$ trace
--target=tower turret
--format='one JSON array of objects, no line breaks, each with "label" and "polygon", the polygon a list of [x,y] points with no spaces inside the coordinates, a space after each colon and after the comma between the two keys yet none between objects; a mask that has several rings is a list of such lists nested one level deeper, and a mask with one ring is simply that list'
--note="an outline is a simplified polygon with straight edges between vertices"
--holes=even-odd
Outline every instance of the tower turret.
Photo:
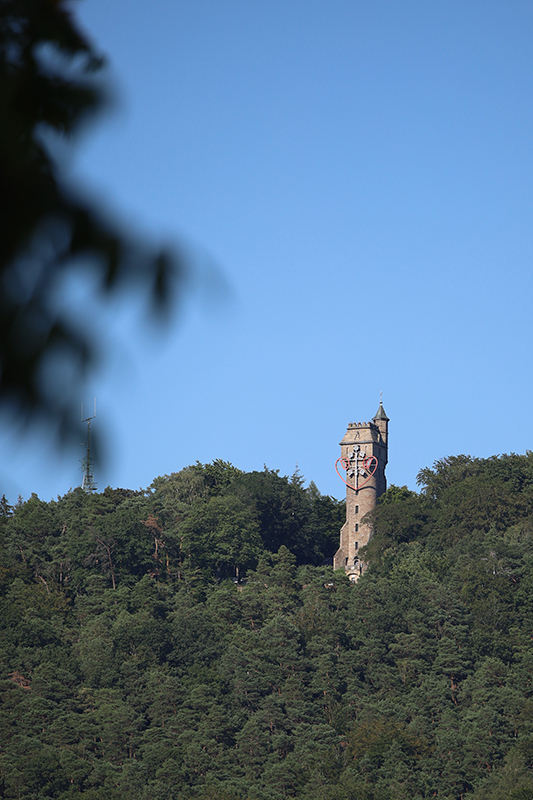
[{"label": "tower turret", "polygon": [[380,431],[383,440],[387,445],[388,437],[388,425],[389,419],[386,414],[381,400],[380,404],[375,416],[374,415],[373,421],[376,425]]}]

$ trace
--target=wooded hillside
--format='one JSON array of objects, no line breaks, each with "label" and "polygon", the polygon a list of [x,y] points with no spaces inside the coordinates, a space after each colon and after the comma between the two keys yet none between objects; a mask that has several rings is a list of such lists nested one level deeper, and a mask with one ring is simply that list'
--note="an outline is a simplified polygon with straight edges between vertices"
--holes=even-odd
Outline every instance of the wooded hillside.
[{"label": "wooded hillside", "polygon": [[419,474],[421,494],[391,486],[373,514],[374,536],[365,556],[371,566],[355,587],[324,564],[337,546],[345,508],[298,477],[284,478],[272,470],[245,474],[227,463],[199,464],[157,479],[146,491],[110,490],[91,496],[78,489],[49,504],[34,497],[12,509],[5,500],[0,505],[0,646],[2,709],[0,720],[0,795],[7,798],[110,800],[282,800],[408,800],[436,797],[448,800],[523,800],[533,797],[533,454],[479,460],[464,456],[446,459]]}]

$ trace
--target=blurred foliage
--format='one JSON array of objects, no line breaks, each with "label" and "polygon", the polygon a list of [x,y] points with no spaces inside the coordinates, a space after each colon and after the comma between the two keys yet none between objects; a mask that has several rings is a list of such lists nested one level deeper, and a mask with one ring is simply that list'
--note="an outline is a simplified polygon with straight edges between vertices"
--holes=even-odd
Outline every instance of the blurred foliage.
[{"label": "blurred foliage", "polygon": [[[45,418],[54,423],[62,434],[74,431],[73,398],[66,385],[74,386],[95,354],[92,334],[78,328],[61,303],[61,283],[65,276],[90,269],[105,293],[135,282],[163,310],[171,300],[173,280],[180,277],[179,260],[168,252],[155,253],[147,244],[124,232],[67,181],[57,155],[60,141],[70,140],[106,106],[106,95],[100,74],[104,62],[78,27],[65,0],[1,0],[0,15],[0,401],[25,420]],[[57,382],[58,369],[71,378]]]}]

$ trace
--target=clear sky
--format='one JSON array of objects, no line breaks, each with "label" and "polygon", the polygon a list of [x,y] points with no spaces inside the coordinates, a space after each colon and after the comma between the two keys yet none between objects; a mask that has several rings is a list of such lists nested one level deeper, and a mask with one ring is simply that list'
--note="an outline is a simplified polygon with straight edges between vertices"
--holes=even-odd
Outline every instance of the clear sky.
[{"label": "clear sky", "polygon": [[[348,422],[369,420],[378,409],[380,392],[390,421],[389,482],[415,488],[418,470],[447,455],[522,452],[533,446],[531,346],[533,341],[532,287],[533,135],[533,4],[519,0],[401,0],[265,0],[128,1],[88,0],[73,6],[87,33],[109,58],[119,107],[78,145],[72,171],[100,199],[153,241],[180,240],[192,254],[196,272],[179,317],[163,335],[145,325],[141,305],[130,295],[102,310],[89,300],[89,284],[65,287],[65,299],[102,345],[105,356],[80,397],[88,407],[97,396],[97,426],[107,454],[95,476],[98,484],[136,488],[198,460],[224,459],[245,470],[273,468],[290,475],[296,467],[324,493],[342,497],[344,486],[333,469]],[[20,438],[4,425],[0,433],[0,490],[12,501],[35,492],[46,501],[80,483],[82,450],[57,452],[39,433]]]}]

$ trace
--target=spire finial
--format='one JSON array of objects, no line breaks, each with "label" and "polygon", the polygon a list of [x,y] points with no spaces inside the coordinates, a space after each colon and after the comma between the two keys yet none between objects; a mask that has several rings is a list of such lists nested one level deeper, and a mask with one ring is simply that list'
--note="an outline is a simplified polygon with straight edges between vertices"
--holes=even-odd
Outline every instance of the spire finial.
[{"label": "spire finial", "polygon": [[373,419],[374,421],[377,419],[384,420],[388,421],[388,418],[386,414],[383,406],[382,399],[383,392],[381,390],[380,395],[380,402],[377,413],[376,411],[376,414]]}]

